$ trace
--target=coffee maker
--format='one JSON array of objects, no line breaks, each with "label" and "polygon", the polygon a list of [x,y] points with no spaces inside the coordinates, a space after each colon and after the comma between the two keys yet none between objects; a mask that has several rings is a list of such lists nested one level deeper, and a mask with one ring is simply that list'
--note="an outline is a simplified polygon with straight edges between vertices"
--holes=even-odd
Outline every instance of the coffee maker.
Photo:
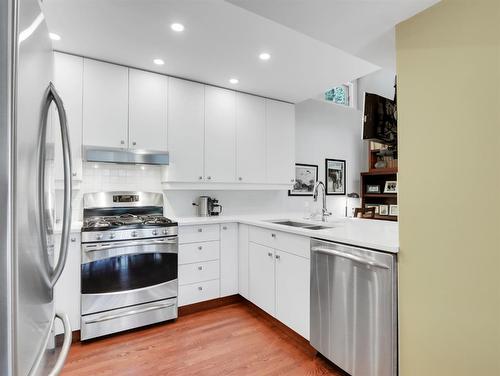
[{"label": "coffee maker", "polygon": [[222,206],[217,199],[206,196],[200,196],[197,203],[192,203],[192,205],[198,207],[198,216],[202,217],[215,216],[222,214],[223,207]]}]

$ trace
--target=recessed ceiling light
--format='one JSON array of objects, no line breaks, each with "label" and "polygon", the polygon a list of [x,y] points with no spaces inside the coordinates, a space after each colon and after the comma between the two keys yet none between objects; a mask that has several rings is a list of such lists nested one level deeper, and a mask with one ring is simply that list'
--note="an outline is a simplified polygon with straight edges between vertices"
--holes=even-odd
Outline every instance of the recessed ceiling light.
[{"label": "recessed ceiling light", "polygon": [[238,84],[239,82],[240,81],[236,78],[230,78],[229,81],[231,84]]},{"label": "recessed ceiling light", "polygon": [[261,53],[260,52],[259,57],[260,59],[266,61],[264,60],[268,60],[272,57],[271,56],[269,53],[265,52]]},{"label": "recessed ceiling light", "polygon": [[57,34],[53,33],[49,33],[50,40],[51,39],[55,41],[58,41],[62,38]]},{"label": "recessed ceiling light", "polygon": [[184,29],[184,25],[179,23],[172,23],[174,24],[170,24],[172,25],[170,26],[172,30],[178,32],[182,32]]},{"label": "recessed ceiling light", "polygon": [[161,59],[157,58],[153,60],[154,64],[159,65],[164,65],[164,61]]}]

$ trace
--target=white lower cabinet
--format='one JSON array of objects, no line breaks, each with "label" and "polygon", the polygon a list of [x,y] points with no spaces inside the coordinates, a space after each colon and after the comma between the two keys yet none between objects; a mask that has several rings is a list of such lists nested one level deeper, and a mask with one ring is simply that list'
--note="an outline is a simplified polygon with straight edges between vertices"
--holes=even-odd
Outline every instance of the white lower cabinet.
[{"label": "white lower cabinet", "polygon": [[220,234],[220,275],[221,297],[238,294],[238,225],[234,222],[229,224],[220,224],[221,231]]},{"label": "white lower cabinet", "polygon": [[219,279],[216,280],[204,281],[191,284],[187,285],[179,286],[178,306],[182,306],[192,304],[217,298],[220,296]]},{"label": "white lower cabinet", "polygon": [[274,250],[271,248],[250,242],[249,247],[249,291],[250,301],[266,312],[273,316],[275,315],[275,290],[274,286],[275,282],[274,259]]},{"label": "white lower cabinet", "polygon": [[[68,315],[72,331],[80,330],[80,302],[81,282],[80,278],[81,258],[80,233],[71,233],[67,257],[66,264],[62,273],[54,288],[54,303],[56,312],[62,312]],[[56,234],[55,241],[56,260],[58,259],[61,236]],[[59,320],[56,320],[56,334],[64,333],[62,325]]]},{"label": "white lower cabinet", "polygon": [[255,236],[252,235],[256,230],[260,232],[260,228],[250,227],[249,231],[248,254],[248,270],[249,278],[248,288],[250,301],[307,339],[309,339],[310,281],[310,261],[308,255],[298,252],[309,239],[304,237],[278,232],[274,232],[273,240],[278,239],[276,244],[280,246],[279,239],[284,237],[288,240],[289,235],[294,237],[298,241],[296,245],[287,241],[282,243],[290,247],[290,251],[274,248],[254,242]]},{"label": "white lower cabinet", "polygon": [[309,340],[310,304],[310,260],[283,251],[275,250],[275,257],[276,303],[275,312],[276,318],[294,330],[305,338]]},{"label": "white lower cabinet", "polygon": [[238,286],[239,294],[245,298],[249,300],[249,265],[248,267],[249,259],[249,241],[248,243],[249,226],[245,224],[239,224],[238,227]]}]

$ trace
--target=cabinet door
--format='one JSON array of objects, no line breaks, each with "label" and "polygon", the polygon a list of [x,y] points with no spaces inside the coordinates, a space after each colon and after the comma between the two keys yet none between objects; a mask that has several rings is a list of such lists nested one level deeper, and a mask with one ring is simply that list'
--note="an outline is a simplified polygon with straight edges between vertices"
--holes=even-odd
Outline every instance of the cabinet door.
[{"label": "cabinet door", "polygon": [[[67,258],[65,266],[60,278],[54,288],[54,303],[56,311],[60,311],[67,314],[71,325],[71,329],[75,331],[80,329],[80,309],[81,277],[80,233],[71,233]],[[59,257],[60,235],[55,237],[56,253],[56,257]],[[56,324],[56,334],[63,333],[63,328],[61,323],[57,319]]]},{"label": "cabinet door", "polygon": [[220,182],[235,182],[236,178],[236,114],[235,110],[236,106],[236,93],[233,91],[209,86],[205,86],[205,177],[207,181]]},{"label": "cabinet door", "polygon": [[249,256],[248,225],[244,224],[239,224],[238,227],[238,284],[239,294],[245,298],[250,300],[249,293]]},{"label": "cabinet door", "polygon": [[169,166],[165,169],[165,177],[166,181],[182,182],[188,182],[203,181],[204,132],[204,86],[193,82],[172,78],[170,78],[168,88],[168,147],[170,158]]},{"label": "cabinet door", "polygon": [[266,100],[267,160],[267,182],[275,184],[292,184],[294,180],[295,152],[295,110],[294,105],[277,101],[270,100]]},{"label": "cabinet door", "polygon": [[276,318],[308,340],[309,338],[310,294],[310,260],[282,251],[275,251],[276,265]]},{"label": "cabinet door", "polygon": [[247,94],[237,93],[236,96],[237,141],[236,146],[237,160],[237,180],[246,183],[266,183],[266,132],[265,99]]},{"label": "cabinet door", "polygon": [[234,223],[229,224],[220,224],[221,231],[220,238],[220,269],[221,297],[238,294],[238,224]]},{"label": "cabinet door", "polygon": [[[82,101],[83,79],[83,58],[71,55],[54,52],[54,81],[56,89],[60,96],[63,102],[67,118],[72,158],[73,174],[73,178],[81,181],[82,163],[81,156],[82,142]],[[52,126],[56,137],[55,144],[55,180],[61,180],[64,178],[63,173],[62,148],[59,120],[56,108],[53,104],[51,114]]]},{"label": "cabinet door", "polygon": [[275,292],[274,249],[250,242],[249,245],[249,289],[250,301],[274,317],[275,314]]},{"label": "cabinet door", "polygon": [[84,59],[83,88],[83,141],[84,145],[108,147],[116,147],[127,148],[128,142],[128,68],[121,66],[100,62],[89,59]]},{"label": "cabinet door", "polygon": [[158,151],[167,151],[167,95],[168,77],[161,75],[142,71],[134,69],[129,69],[129,148]]}]

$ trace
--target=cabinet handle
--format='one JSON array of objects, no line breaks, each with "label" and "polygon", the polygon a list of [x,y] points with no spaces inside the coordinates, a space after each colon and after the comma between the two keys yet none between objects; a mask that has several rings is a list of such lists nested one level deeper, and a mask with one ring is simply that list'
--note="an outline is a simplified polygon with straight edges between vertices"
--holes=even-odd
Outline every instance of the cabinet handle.
[{"label": "cabinet handle", "polygon": [[211,180],[211,176],[207,176],[207,180]]},{"label": "cabinet handle", "polygon": [[291,179],[290,182],[294,183],[295,181],[295,179]]},{"label": "cabinet handle", "polygon": [[276,254],[278,255],[275,255],[275,257],[278,261],[280,259],[280,255]]},{"label": "cabinet handle", "polygon": [[198,270],[201,270],[199,271],[203,270],[203,266],[198,266]]},{"label": "cabinet handle", "polygon": [[199,227],[198,232],[202,232],[202,228],[200,228]]},{"label": "cabinet handle", "polygon": [[136,144],[135,140],[134,142],[131,143],[135,146]]},{"label": "cabinet handle", "polygon": [[268,256],[271,257],[273,256],[273,253],[272,252],[268,252]]},{"label": "cabinet handle", "polygon": [[71,237],[71,242],[76,242],[76,238],[74,236],[72,239]]},{"label": "cabinet handle", "polygon": [[202,250],[202,246],[198,246],[198,250]]},{"label": "cabinet handle", "polygon": [[198,179],[201,180],[204,178],[201,176],[200,175]]},{"label": "cabinet handle", "polygon": [[201,287],[200,285],[198,288],[199,291],[202,291],[203,289],[202,285]]},{"label": "cabinet handle", "polygon": [[119,142],[123,145],[126,143],[124,142],[126,141],[122,140]]},{"label": "cabinet handle", "polygon": [[272,238],[276,238],[276,234],[273,233],[271,234]]},{"label": "cabinet handle", "polygon": [[227,230],[227,227],[225,226],[222,227],[223,230]]},{"label": "cabinet handle", "polygon": [[239,177],[238,180],[241,181],[242,181],[242,177]]},{"label": "cabinet handle", "polygon": [[76,177],[77,175],[76,171],[75,173],[74,171],[72,174],[73,177]]}]

